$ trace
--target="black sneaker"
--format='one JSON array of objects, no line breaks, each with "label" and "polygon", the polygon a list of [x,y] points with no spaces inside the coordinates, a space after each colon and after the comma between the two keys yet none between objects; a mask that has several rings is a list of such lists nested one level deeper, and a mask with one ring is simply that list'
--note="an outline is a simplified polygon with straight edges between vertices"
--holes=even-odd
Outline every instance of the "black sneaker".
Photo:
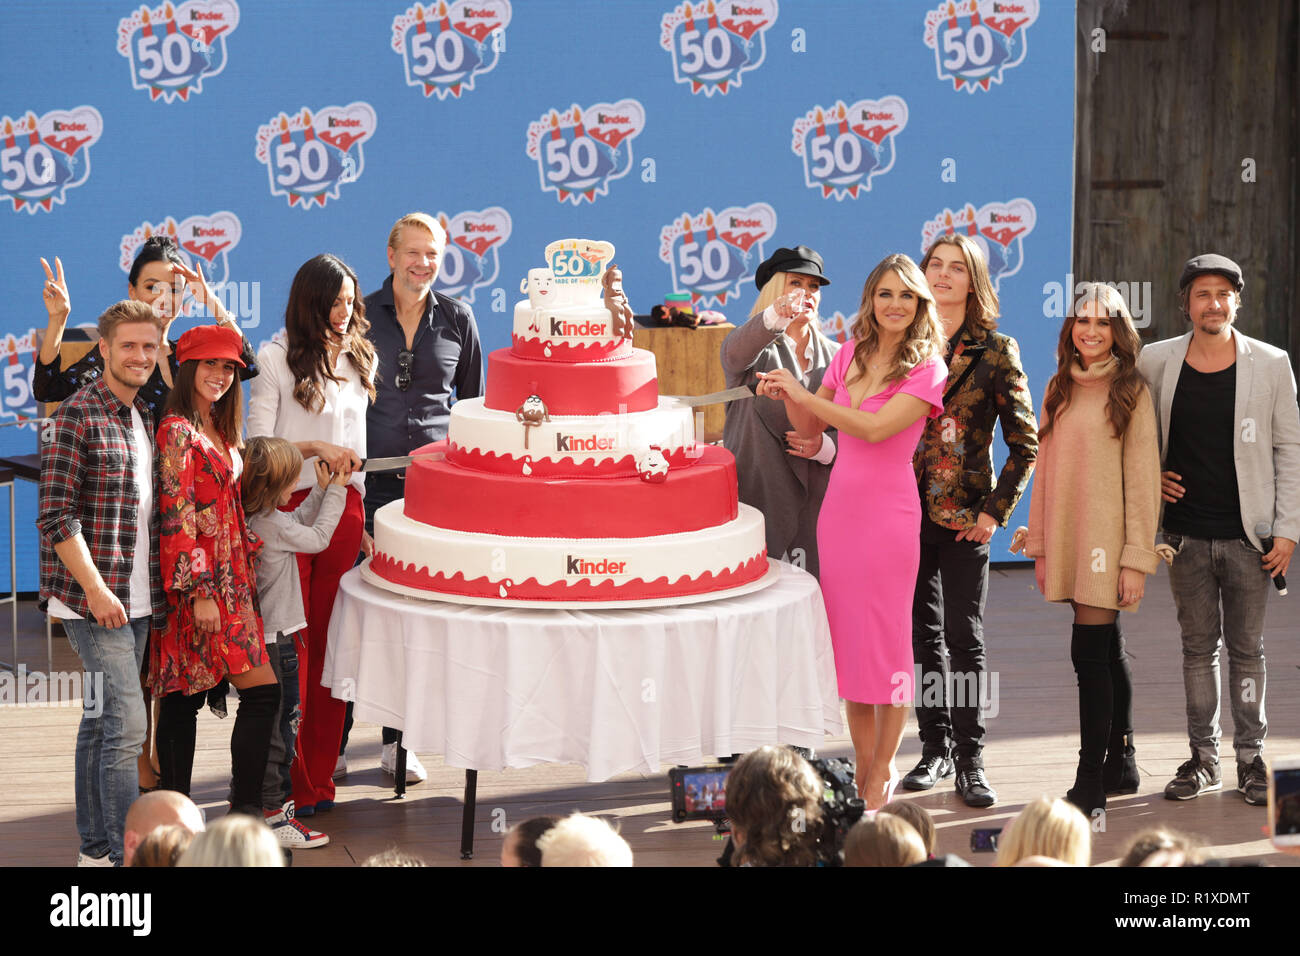
[{"label": "black sneaker", "polygon": [[957,771],[956,790],[968,806],[974,808],[985,808],[994,805],[997,799],[996,793],[987,780],[983,767],[972,767]]},{"label": "black sneaker", "polygon": [[1222,789],[1222,782],[1219,762],[1202,762],[1199,753],[1194,752],[1192,758],[1180,765],[1173,780],[1166,787],[1164,792],[1167,799],[1184,800],[1194,799],[1202,793]]},{"label": "black sneaker", "polygon": [[923,756],[918,763],[902,780],[902,785],[905,790],[921,791],[933,788],[940,780],[949,778],[955,773],[953,760],[941,755]]},{"label": "black sneaker", "polygon": [[1256,756],[1253,761],[1249,763],[1238,761],[1237,765],[1238,779],[1238,791],[1242,793],[1247,804],[1254,805],[1266,805],[1268,784],[1267,770],[1260,754]]}]

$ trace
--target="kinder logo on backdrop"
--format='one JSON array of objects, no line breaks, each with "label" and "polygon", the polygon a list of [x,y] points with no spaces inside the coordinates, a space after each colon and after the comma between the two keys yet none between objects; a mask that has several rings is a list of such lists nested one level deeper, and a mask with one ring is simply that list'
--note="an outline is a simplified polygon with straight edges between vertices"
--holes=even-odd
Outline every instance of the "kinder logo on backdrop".
[{"label": "kinder logo on backdrop", "polygon": [[[242,232],[242,226],[237,216],[229,211],[220,211],[207,216],[191,216],[178,222],[170,216],[159,224],[145,222],[121,239],[119,265],[123,272],[128,274],[142,244],[153,235],[168,235],[176,241],[187,267],[193,269],[196,263],[201,266],[205,277],[215,291],[219,291],[230,278],[228,254],[239,242]],[[196,314],[197,308],[187,309],[187,314]]]},{"label": "kinder logo on backdrop", "polygon": [[492,207],[479,211],[463,211],[449,218],[441,211],[436,216],[446,231],[449,239],[433,287],[436,291],[473,303],[476,289],[489,285],[496,280],[499,269],[498,250],[511,236],[512,222],[508,213],[502,207]]},{"label": "kinder logo on backdrop", "polygon": [[1027,53],[1027,28],[1038,18],[1039,0],[949,0],[925,15],[924,43],[934,50],[938,79],[953,81],[954,90],[964,89],[972,95],[979,89],[988,90],[991,83],[1002,83],[1004,71],[1020,64]]},{"label": "kinder logo on backdrop", "polygon": [[352,182],[360,177],[364,168],[363,143],[373,135],[377,125],[375,110],[367,102],[354,102],[344,107],[327,106],[313,113],[305,107],[291,116],[281,113],[257,131],[256,159],[267,165],[271,194],[286,196],[291,207],[302,201],[302,208],[308,207],[314,202],[323,207],[328,198],[338,199],[340,185]]},{"label": "kinder logo on backdrop", "polygon": [[151,99],[171,103],[177,98],[187,102],[189,94],[202,92],[202,80],[220,73],[225,68],[227,57],[226,38],[239,24],[239,7],[233,0],[189,0],[176,7],[169,1],[156,8],[142,6],[129,17],[119,21],[117,51],[130,62],[133,88],[149,90]]},{"label": "kinder logo on backdrop", "polygon": [[890,96],[880,100],[861,100],[848,107],[841,100],[828,109],[818,106],[794,122],[792,150],[803,159],[806,186],[821,190],[823,198],[834,196],[838,201],[848,196],[857,198],[860,190],[870,190],[872,178],[890,171],[895,162],[895,136],[907,126],[908,106],[900,96]]},{"label": "kinder logo on backdrop", "polygon": [[597,195],[607,195],[610,181],[625,176],[633,166],[632,141],[645,127],[645,113],[640,101],[625,98],[614,104],[598,103],[584,109],[576,104],[563,112],[553,109],[528,126],[526,154],[537,162],[542,191],[555,191],[559,201],[570,200],[576,207],[584,199],[593,203]]},{"label": "kinder logo on backdrop", "polygon": [[1017,198],[1005,203],[989,203],[977,209],[969,203],[956,212],[946,209],[922,228],[922,254],[937,237],[946,234],[962,233],[974,240],[984,252],[995,289],[999,289],[999,280],[1019,272],[1024,260],[1023,240],[1033,229],[1036,223],[1036,209],[1028,199]]},{"label": "kinder logo on backdrop", "polygon": [[508,0],[457,0],[453,3],[440,2],[426,6],[418,3],[393,20],[391,49],[403,56],[407,86],[421,87],[426,97],[436,94],[442,100],[448,95],[460,97],[462,90],[473,90],[475,78],[494,69],[505,46],[505,28],[511,20],[511,6]]},{"label": "kinder logo on backdrop", "polygon": [[729,86],[740,86],[742,74],[761,65],[765,56],[765,32],[777,19],[778,7],[776,0],[726,0],[722,2],[709,1],[705,3],[683,3],[662,17],[660,45],[672,55],[675,82],[691,85],[691,92],[712,96],[715,91],[726,95]]},{"label": "kinder logo on backdrop", "polygon": [[90,173],[89,149],[101,136],[103,124],[97,109],[81,105],[71,111],[51,111],[38,118],[32,111],[15,120],[6,115],[0,119],[0,187],[12,202],[14,211],[26,208],[28,214],[35,214],[38,209],[51,210],[53,205],[64,203],[66,189],[84,184]]},{"label": "kinder logo on backdrop", "polygon": [[672,270],[674,292],[690,292],[692,303],[705,307],[712,304],[725,305],[729,297],[739,296],[742,284],[752,281],[758,265],[765,259],[764,244],[775,232],[777,217],[772,207],[763,202],[742,208],[730,207],[716,213],[708,208],[694,216],[688,213],[661,229],[659,256]]}]

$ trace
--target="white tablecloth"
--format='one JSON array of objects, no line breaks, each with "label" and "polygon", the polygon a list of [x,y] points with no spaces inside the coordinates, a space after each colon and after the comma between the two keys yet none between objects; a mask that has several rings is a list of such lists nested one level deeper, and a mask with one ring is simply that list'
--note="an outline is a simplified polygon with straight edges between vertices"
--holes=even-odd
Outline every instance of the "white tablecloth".
[{"label": "white tablecloth", "polygon": [[756,593],[702,604],[642,610],[498,609],[406,598],[368,584],[355,568],[343,577],[332,616],[322,682],[337,697],[355,701],[354,718],[402,729],[407,749],[443,755],[448,765],[483,770],[526,767],[545,762],[581,762],[594,782],[628,771],[659,773],[663,764],[691,764],[773,743],[820,747],[825,733],[842,733],[832,648],[820,589],[812,575],[783,564],[778,582]]}]

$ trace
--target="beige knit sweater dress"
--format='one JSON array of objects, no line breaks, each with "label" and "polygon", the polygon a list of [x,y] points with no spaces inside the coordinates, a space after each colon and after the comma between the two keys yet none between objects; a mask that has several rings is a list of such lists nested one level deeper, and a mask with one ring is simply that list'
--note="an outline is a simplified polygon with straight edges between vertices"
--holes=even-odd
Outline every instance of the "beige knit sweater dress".
[{"label": "beige knit sweater dress", "polygon": [[[1050,601],[1070,601],[1101,608],[1118,609],[1118,581],[1121,568],[1130,567],[1150,576],[1160,563],[1154,549],[1160,498],[1160,470],[1155,415],[1150,395],[1144,386],[1123,438],[1115,438],[1106,414],[1109,382],[1116,369],[1116,359],[1110,358],[1085,371],[1075,362],[1070,370],[1075,383],[1072,398],[1045,439],[1041,440],[1032,493],[1025,556],[1045,559],[1045,598]],[[1137,603],[1121,610],[1137,611]]]}]

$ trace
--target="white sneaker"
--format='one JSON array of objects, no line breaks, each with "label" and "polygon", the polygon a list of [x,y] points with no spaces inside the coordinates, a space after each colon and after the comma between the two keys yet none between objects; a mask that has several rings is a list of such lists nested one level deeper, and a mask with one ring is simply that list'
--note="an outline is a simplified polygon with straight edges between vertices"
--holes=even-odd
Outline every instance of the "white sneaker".
[{"label": "white sneaker", "polygon": [[324,846],[328,844],[330,838],[325,834],[300,823],[294,816],[295,806],[293,801],[289,799],[279,811],[264,811],[266,825],[270,827],[280,846],[292,849],[304,849]]},{"label": "white sneaker", "polygon": [[[408,785],[422,782],[427,779],[427,772],[414,752],[408,750],[406,756],[406,781]],[[397,743],[383,744],[381,756],[381,770],[391,776],[396,776],[397,754]]]},{"label": "white sneaker", "polygon": [[344,754],[340,754],[337,761],[331,779],[338,780],[346,777],[348,772],[346,757]]},{"label": "white sneaker", "polygon": [[76,865],[78,867],[114,867],[111,858],[108,854],[98,858],[91,857],[79,852]]}]

